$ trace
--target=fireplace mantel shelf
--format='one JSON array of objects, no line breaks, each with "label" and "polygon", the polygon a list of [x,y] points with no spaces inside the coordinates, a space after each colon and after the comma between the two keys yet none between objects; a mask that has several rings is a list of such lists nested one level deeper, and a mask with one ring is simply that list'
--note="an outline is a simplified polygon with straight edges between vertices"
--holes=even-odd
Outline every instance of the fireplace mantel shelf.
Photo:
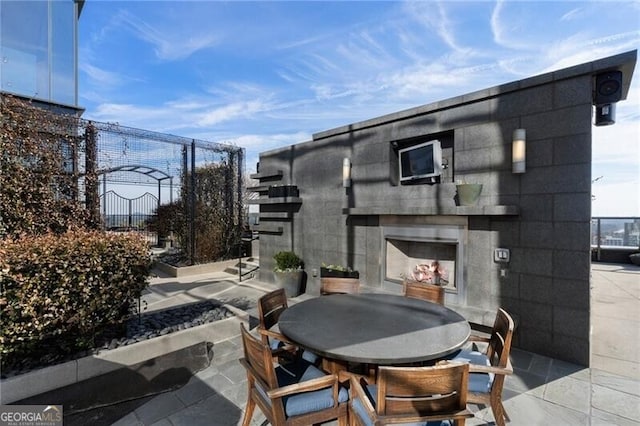
[{"label": "fireplace mantel shelf", "polygon": [[510,205],[496,205],[494,206],[474,206],[426,207],[409,207],[387,206],[360,207],[343,209],[343,213],[352,216],[363,216],[406,215],[417,216],[421,215],[432,216],[438,215],[457,216],[515,216],[519,215],[519,210],[518,206]]}]

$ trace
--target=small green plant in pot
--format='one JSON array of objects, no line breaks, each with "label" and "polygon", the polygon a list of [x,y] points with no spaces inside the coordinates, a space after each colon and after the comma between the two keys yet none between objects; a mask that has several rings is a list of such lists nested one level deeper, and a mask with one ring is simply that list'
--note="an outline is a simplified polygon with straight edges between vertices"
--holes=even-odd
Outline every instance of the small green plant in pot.
[{"label": "small green plant in pot", "polygon": [[331,264],[327,266],[324,262],[321,267],[320,280],[321,284],[320,291],[321,294],[348,293],[357,292],[360,285],[359,278],[359,272],[352,269],[351,267]]},{"label": "small green plant in pot", "polygon": [[276,263],[275,269],[273,270],[280,272],[289,272],[303,269],[304,264],[302,260],[298,255],[291,251],[280,251],[274,255],[274,259]]},{"label": "small green plant in pot", "polygon": [[320,277],[337,278],[359,278],[359,272],[352,269],[351,267],[332,264],[328,265],[323,262],[320,271]]},{"label": "small green plant in pot", "polygon": [[298,255],[291,251],[281,251],[275,254],[274,257],[275,263],[274,274],[275,281],[277,286],[284,289],[288,297],[293,297],[297,296],[301,293],[304,274],[303,268],[304,264],[302,260]]}]

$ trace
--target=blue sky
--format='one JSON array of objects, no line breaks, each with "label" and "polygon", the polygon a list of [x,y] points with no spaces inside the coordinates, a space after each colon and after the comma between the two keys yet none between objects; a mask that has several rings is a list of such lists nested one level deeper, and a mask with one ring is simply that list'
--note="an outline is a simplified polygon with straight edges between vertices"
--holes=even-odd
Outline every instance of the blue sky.
[{"label": "blue sky", "polygon": [[[313,133],[635,49],[640,48],[640,2],[521,1],[377,1],[222,2],[216,1],[91,1],[86,1],[79,24],[80,104],[86,108],[85,118],[244,147],[247,152],[247,171],[255,170],[259,152],[309,140]],[[616,125],[593,128],[593,172],[595,198],[593,216],[640,216],[640,72],[636,71],[628,99],[617,104]]]}]

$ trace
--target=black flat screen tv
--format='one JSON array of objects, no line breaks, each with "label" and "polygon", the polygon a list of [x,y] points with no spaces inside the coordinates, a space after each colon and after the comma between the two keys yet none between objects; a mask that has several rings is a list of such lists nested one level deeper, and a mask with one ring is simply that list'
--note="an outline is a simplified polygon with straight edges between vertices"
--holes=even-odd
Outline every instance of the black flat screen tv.
[{"label": "black flat screen tv", "polygon": [[400,181],[405,182],[409,181],[436,177],[442,175],[442,151],[440,141],[436,140],[426,142],[405,148],[399,150],[399,165]]}]

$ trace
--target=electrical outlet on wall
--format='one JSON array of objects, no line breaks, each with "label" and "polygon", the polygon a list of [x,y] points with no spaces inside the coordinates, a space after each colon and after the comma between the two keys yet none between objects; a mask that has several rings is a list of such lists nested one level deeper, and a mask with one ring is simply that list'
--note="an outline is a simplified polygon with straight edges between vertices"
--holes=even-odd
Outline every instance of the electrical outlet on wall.
[{"label": "electrical outlet on wall", "polygon": [[496,248],[494,251],[494,262],[499,263],[508,263],[510,260],[510,250],[505,248]]}]

